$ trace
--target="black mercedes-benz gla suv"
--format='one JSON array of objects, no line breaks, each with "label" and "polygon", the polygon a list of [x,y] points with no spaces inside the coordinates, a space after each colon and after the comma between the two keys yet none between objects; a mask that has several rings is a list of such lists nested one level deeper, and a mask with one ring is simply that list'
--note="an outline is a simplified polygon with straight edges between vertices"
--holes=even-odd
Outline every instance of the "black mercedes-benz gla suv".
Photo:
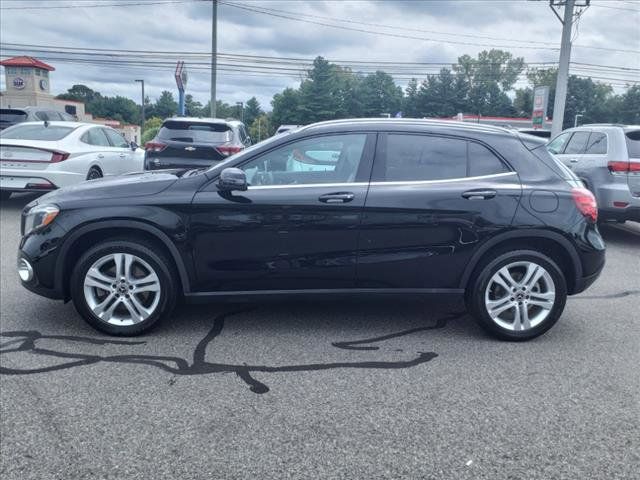
[{"label": "black mercedes-benz gla suv", "polygon": [[44,195],[24,208],[18,268],[23,285],[38,294],[74,302],[79,313],[95,328],[114,335],[139,334],[169,315],[178,300],[196,301],[306,295],[321,303],[330,295],[463,294],[469,310],[482,326],[502,339],[527,340],[547,331],[560,317],[568,295],[579,293],[595,281],[604,266],[605,248],[597,227],[597,206],[593,196],[570,171],[548,153],[541,140],[509,130],[486,126],[419,120],[360,119],[319,123],[266,140],[207,170],[167,170],[92,181]]}]

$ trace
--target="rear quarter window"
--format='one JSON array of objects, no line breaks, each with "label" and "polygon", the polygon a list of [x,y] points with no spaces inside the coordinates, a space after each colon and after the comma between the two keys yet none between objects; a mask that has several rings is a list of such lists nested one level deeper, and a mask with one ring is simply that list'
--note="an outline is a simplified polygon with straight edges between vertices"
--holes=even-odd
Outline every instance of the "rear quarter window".
[{"label": "rear quarter window", "polygon": [[628,131],[625,133],[628,152],[630,158],[640,158],[640,130],[636,130],[634,131]]},{"label": "rear quarter window", "polygon": [[16,125],[0,132],[0,138],[7,139],[39,140],[48,141],[58,141],[70,134],[75,129],[72,127],[54,125],[50,125],[46,127],[42,124],[32,125]]},{"label": "rear quarter window", "polygon": [[607,138],[606,134],[598,132],[592,132],[589,138],[585,152],[585,154],[607,154]]}]

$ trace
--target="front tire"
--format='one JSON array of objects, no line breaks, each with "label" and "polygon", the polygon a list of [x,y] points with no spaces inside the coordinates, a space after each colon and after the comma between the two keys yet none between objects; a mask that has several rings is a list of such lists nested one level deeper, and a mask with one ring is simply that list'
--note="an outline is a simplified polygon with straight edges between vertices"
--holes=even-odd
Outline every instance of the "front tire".
[{"label": "front tire", "polygon": [[118,239],[98,244],[86,252],[75,265],[70,282],[71,297],[77,311],[92,327],[111,335],[130,336],[146,332],[171,313],[175,305],[177,285],[169,260],[153,246],[143,241],[133,241],[122,239]]},{"label": "front tire", "polygon": [[541,253],[529,250],[518,250],[501,254],[481,267],[470,283],[466,299],[468,308],[480,325],[491,334],[503,340],[520,341],[528,340],[543,334],[555,324],[564,310],[567,294],[566,280],[562,271],[553,260]]}]

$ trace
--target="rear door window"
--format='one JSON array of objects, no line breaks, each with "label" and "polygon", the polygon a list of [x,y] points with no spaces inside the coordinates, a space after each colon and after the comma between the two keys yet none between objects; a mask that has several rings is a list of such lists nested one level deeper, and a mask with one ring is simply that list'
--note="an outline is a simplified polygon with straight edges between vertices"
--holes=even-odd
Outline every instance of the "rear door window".
[{"label": "rear door window", "polygon": [[585,152],[590,133],[585,131],[579,131],[575,132],[569,141],[565,149],[564,154],[582,154]]},{"label": "rear door window", "polygon": [[111,146],[121,148],[127,148],[130,146],[126,140],[121,134],[114,130],[110,129],[103,129],[105,133],[111,144]]},{"label": "rear door window", "polygon": [[420,181],[458,179],[473,176],[481,176],[501,173],[509,171],[497,156],[482,145],[467,140],[423,135],[401,134],[388,134],[385,146],[382,147],[381,162],[377,158],[374,176],[376,181]]},{"label": "rear door window", "polygon": [[193,143],[223,143],[232,140],[232,131],[230,126],[225,124],[196,122],[174,121],[168,121],[163,124],[158,134],[158,138],[163,140]]},{"label": "rear door window", "polygon": [[564,150],[566,144],[573,132],[567,132],[561,134],[549,143],[547,147],[550,153],[555,154],[562,154]]},{"label": "rear door window", "polygon": [[93,128],[84,133],[81,138],[81,141],[90,145],[97,146],[110,146],[108,139],[104,133],[102,128],[96,127],[98,128]]},{"label": "rear door window", "polygon": [[607,138],[606,134],[599,132],[592,132],[589,138],[585,152],[585,154],[607,154]]}]

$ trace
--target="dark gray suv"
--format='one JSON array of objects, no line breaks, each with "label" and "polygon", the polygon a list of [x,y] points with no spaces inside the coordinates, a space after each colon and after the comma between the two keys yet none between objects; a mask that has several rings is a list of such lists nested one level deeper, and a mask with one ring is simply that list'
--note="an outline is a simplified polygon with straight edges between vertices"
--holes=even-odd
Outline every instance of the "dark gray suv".
[{"label": "dark gray suv", "polygon": [[608,124],[590,124],[565,130],[547,145],[548,151],[556,156],[579,177],[594,194],[597,200],[601,220],[623,222],[629,220],[640,221],[640,126]]}]

